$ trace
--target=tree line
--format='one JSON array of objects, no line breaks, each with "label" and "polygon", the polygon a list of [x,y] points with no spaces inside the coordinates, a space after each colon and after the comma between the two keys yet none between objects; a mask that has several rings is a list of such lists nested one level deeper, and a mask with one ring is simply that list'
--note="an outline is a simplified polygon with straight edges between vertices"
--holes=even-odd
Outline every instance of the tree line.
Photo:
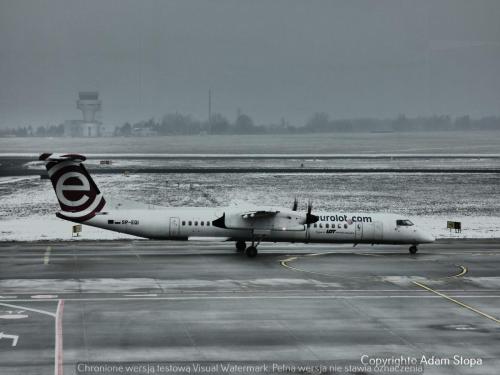
[{"label": "tree line", "polygon": [[[187,135],[220,134],[290,134],[313,133],[346,132],[402,132],[425,131],[463,131],[486,130],[500,130],[500,116],[490,116],[479,118],[472,118],[468,115],[453,118],[448,115],[425,116],[409,118],[401,114],[391,119],[362,118],[356,119],[331,119],[327,113],[319,112],[311,116],[303,125],[291,126],[283,117],[280,122],[274,124],[256,125],[250,116],[240,112],[234,121],[229,121],[224,115],[217,113],[212,115],[210,121],[200,121],[188,114],[175,113],[167,114],[158,120],[152,118],[134,123],[127,122],[120,126],[116,126],[110,135],[119,136]],[[55,136],[64,136],[64,124],[56,125],[39,126],[35,128],[31,126],[0,130],[0,136],[34,137]]]}]

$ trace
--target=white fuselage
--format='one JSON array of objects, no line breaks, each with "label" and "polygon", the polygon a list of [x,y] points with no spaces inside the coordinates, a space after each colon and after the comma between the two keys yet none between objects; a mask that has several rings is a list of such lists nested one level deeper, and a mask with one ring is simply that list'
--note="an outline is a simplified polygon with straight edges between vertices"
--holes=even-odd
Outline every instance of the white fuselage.
[{"label": "white fuselage", "polygon": [[246,228],[241,226],[235,227],[218,227],[213,225],[213,221],[225,214],[230,216],[232,212],[240,212],[241,209],[224,207],[218,208],[186,207],[173,208],[104,210],[82,224],[89,225],[118,232],[154,239],[174,240],[203,239],[215,239],[237,241],[296,242],[339,243],[402,244],[418,244],[434,241],[433,237],[414,225],[408,226],[397,225],[397,221],[401,216],[390,214],[319,213],[315,212],[319,219],[316,223],[308,225],[297,224],[297,212],[289,210],[282,209],[278,215],[268,222],[260,220],[258,226],[253,225]]}]

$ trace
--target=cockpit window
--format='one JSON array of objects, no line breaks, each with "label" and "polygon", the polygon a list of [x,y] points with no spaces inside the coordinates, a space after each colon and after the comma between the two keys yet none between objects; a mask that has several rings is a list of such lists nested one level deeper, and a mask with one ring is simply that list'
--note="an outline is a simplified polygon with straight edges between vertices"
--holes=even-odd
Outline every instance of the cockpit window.
[{"label": "cockpit window", "polygon": [[406,220],[407,219],[403,220],[397,220],[396,222],[397,226],[410,226],[414,225],[410,220]]}]

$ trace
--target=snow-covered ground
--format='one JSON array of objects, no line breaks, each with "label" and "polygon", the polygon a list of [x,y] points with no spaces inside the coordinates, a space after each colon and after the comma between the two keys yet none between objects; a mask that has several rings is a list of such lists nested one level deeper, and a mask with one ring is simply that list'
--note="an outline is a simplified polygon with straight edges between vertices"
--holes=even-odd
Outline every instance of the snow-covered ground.
[{"label": "snow-covered ground", "polygon": [[2,241],[28,241],[51,240],[66,240],[71,239],[75,240],[84,239],[101,239],[105,240],[118,239],[137,238],[137,237],[105,230],[88,226],[84,226],[82,232],[79,237],[72,237],[72,227],[73,223],[59,219],[53,215],[47,216],[36,216],[3,220],[0,223],[0,236]]},{"label": "snow-covered ground", "polygon": [[[187,168],[191,167],[246,168],[252,167],[279,168],[296,168],[300,167],[305,169],[330,168],[359,168],[368,169],[393,168],[410,169],[414,168],[449,169],[483,169],[500,168],[500,155],[462,155],[452,159],[449,154],[442,158],[437,155],[417,156],[410,157],[406,155],[402,157],[393,155],[384,157],[379,154],[369,156],[353,155],[349,158],[339,155],[335,158],[329,158],[333,155],[299,155],[295,157],[279,158],[264,155],[248,157],[241,155],[237,158],[230,158],[225,155],[211,155],[206,158],[194,157],[178,157],[170,156],[163,158],[150,157],[146,158],[121,158],[116,155],[109,154],[98,157],[89,155],[85,165],[92,169],[126,168],[131,170],[143,168]],[[27,162],[21,167],[38,172],[44,171],[44,162],[36,161],[37,157],[32,155],[34,161]],[[109,161],[111,164],[101,164],[101,161]]]},{"label": "snow-covered ground", "polygon": [[[340,212],[391,212],[404,214],[439,238],[491,238],[500,236],[500,176],[493,174],[362,174],[311,174],[184,174],[98,175],[94,177],[101,190],[107,198],[119,197],[151,204],[170,206],[223,206],[245,202],[257,205],[291,206],[294,198],[298,197],[300,204],[299,209],[304,209],[308,198],[312,199],[315,211]],[[0,178],[0,241],[23,240],[71,239],[71,223],[55,218],[58,206],[50,181],[41,179],[37,176]],[[80,239],[100,239],[133,238],[126,235],[84,226]],[[446,220],[462,221],[462,234],[450,233],[446,226]]]}]

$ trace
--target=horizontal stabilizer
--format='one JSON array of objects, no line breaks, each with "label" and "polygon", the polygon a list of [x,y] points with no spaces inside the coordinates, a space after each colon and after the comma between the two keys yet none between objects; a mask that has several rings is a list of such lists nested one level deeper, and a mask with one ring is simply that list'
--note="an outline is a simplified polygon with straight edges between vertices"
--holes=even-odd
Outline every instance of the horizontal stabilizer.
[{"label": "horizontal stabilizer", "polygon": [[68,154],[48,153],[44,153],[39,156],[39,160],[42,161],[64,161],[69,160],[77,162],[82,162],[86,160],[86,157],[82,155],[76,154]]}]

